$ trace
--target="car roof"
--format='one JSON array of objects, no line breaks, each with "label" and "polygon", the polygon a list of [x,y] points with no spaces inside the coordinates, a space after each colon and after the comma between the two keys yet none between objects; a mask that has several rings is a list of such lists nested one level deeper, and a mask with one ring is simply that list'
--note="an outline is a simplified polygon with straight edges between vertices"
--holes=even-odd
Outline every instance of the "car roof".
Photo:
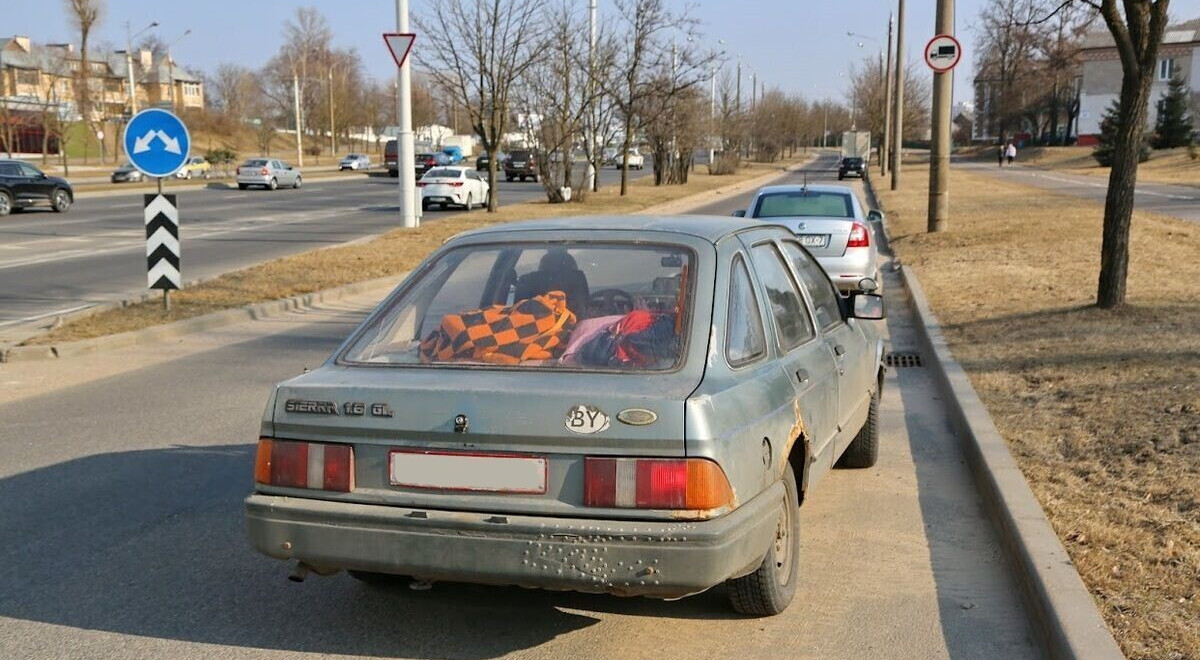
[{"label": "car roof", "polygon": [[699,238],[715,243],[727,236],[749,229],[777,228],[790,235],[786,228],[758,220],[727,216],[686,215],[604,215],[600,216],[578,216],[510,223],[471,231],[460,235],[474,237],[522,231],[586,230],[591,231],[643,231],[680,234]]}]

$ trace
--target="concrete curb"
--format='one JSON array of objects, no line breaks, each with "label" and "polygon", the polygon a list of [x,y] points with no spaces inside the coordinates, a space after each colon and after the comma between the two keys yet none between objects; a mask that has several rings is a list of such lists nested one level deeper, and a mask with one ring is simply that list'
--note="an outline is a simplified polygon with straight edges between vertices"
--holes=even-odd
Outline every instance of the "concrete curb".
[{"label": "concrete curb", "polygon": [[97,351],[142,344],[165,342],[189,334],[252,320],[272,318],[291,311],[310,308],[319,303],[335,302],[349,296],[377,291],[388,291],[395,287],[408,273],[359,282],[315,292],[216,312],[158,326],[80,341],[46,345],[17,346],[0,353],[0,362],[43,360],[70,357]]},{"label": "concrete curb", "polygon": [[[963,441],[963,447],[974,481],[1012,568],[1033,627],[1048,657],[1058,660],[1125,660],[1124,656],[1098,610],[1096,602],[1080,576],[989,413],[974,388],[965,369],[955,360],[937,319],[914,272],[908,266],[900,266],[901,281],[910,295],[910,304],[919,322],[918,335],[932,371],[953,425]],[[874,186],[867,182],[870,199],[875,200]]]}]

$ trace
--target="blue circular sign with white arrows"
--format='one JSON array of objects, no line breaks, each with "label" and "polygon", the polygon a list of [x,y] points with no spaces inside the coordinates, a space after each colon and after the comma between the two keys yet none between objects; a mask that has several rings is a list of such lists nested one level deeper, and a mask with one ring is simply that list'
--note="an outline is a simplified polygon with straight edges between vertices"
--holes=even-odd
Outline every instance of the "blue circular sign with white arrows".
[{"label": "blue circular sign with white arrows", "polygon": [[175,173],[187,160],[190,150],[190,136],[184,123],[171,112],[156,108],[150,108],[137,113],[125,127],[123,142],[126,153],[133,166],[148,176],[167,177]]}]

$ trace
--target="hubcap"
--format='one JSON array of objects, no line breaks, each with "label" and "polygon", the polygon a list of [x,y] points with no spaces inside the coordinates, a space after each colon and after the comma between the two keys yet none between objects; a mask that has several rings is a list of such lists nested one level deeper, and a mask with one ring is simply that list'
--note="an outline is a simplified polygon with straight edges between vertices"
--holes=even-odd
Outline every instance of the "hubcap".
[{"label": "hubcap", "polygon": [[56,207],[61,210],[64,210],[69,207],[69,201],[65,193],[61,192],[56,194]]},{"label": "hubcap", "polygon": [[792,529],[792,519],[794,507],[792,503],[785,499],[785,510],[779,515],[773,548],[773,557],[776,564],[778,580],[779,584],[786,584],[790,581],[792,545],[791,533]]},{"label": "hubcap", "polygon": [[7,195],[0,195],[0,214],[7,213],[10,209],[10,201]]}]

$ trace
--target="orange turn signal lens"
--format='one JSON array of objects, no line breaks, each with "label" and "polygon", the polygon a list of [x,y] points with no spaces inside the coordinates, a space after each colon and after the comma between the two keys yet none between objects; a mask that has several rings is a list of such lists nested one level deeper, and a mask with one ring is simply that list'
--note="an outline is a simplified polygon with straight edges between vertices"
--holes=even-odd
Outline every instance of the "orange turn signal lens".
[{"label": "orange turn signal lens", "polygon": [[263,437],[259,440],[256,457],[255,468],[255,482],[268,485],[271,481],[271,467],[272,439]]},{"label": "orange turn signal lens", "polygon": [[692,459],[687,462],[686,508],[692,510],[703,510],[719,508],[731,504],[733,500],[732,491],[726,475],[716,462],[698,459]]}]

